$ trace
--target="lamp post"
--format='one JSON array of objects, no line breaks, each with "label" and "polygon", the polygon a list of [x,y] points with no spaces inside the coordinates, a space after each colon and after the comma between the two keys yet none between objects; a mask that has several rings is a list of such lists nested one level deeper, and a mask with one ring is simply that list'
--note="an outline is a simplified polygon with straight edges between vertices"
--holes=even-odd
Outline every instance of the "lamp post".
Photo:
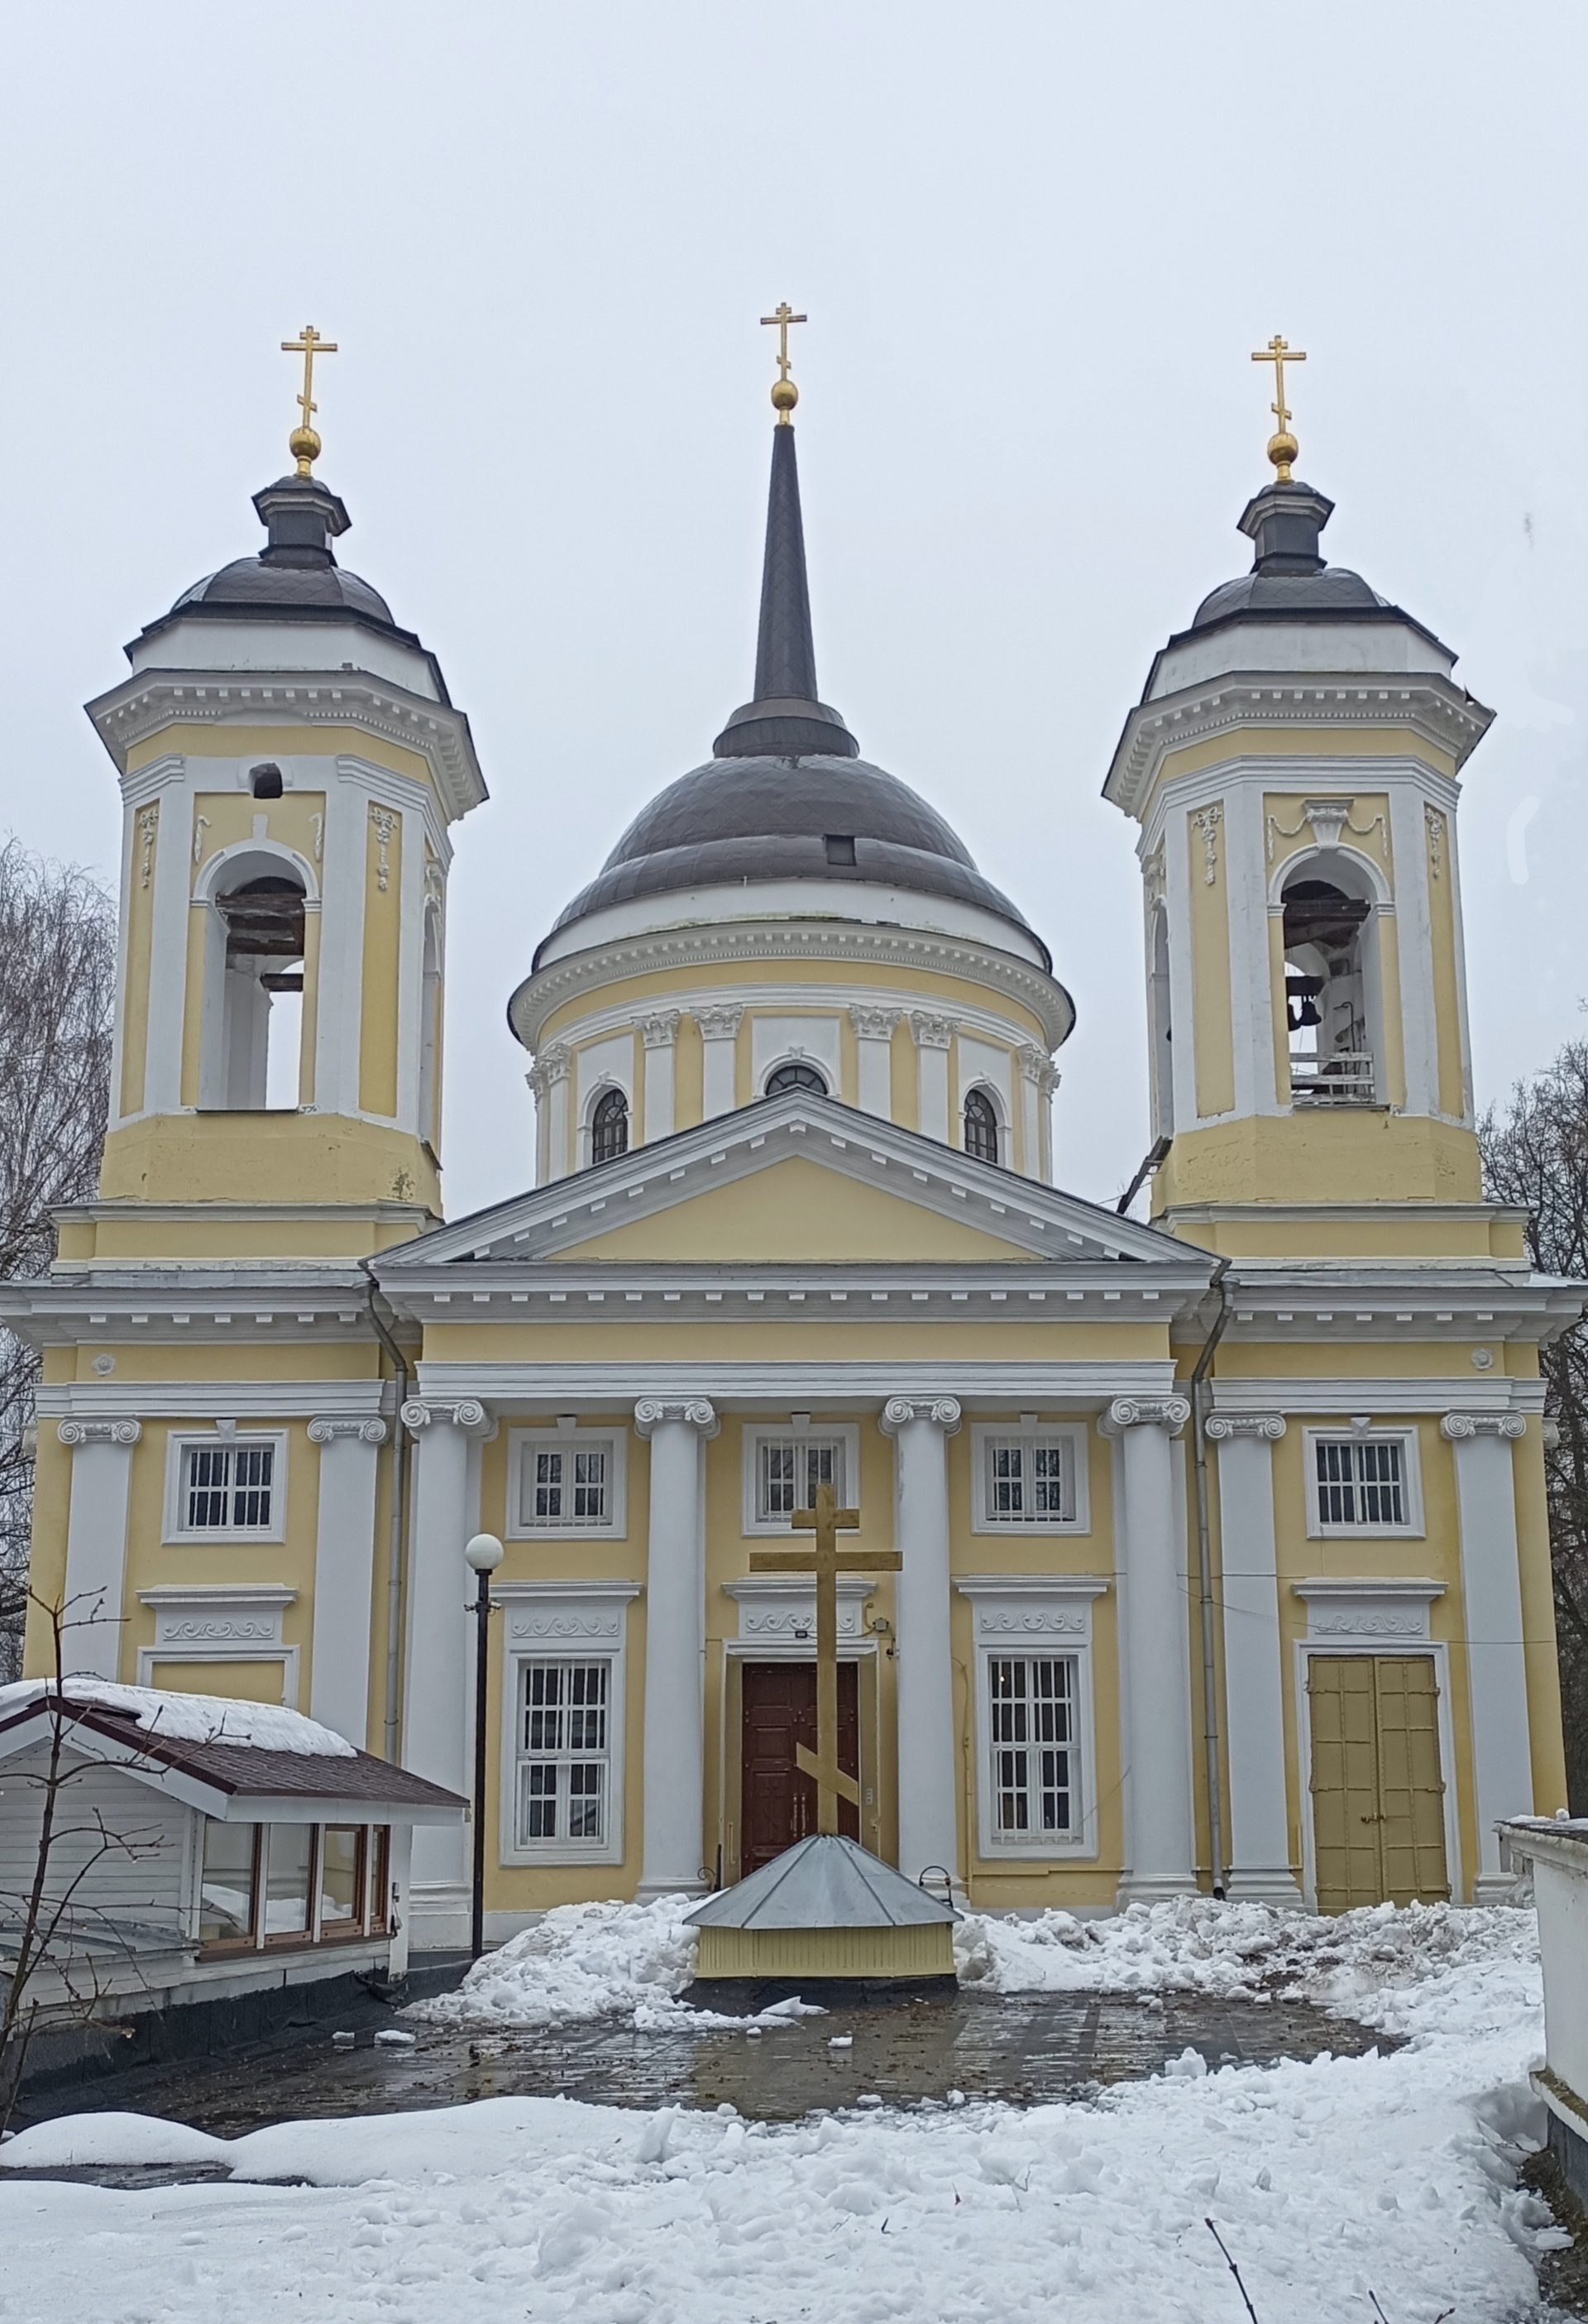
[{"label": "lamp post", "polygon": [[479,1960],[484,1950],[483,1925],[487,1761],[490,1589],[490,1576],[502,1563],[505,1553],[501,1541],[492,1535],[480,1532],[465,1544],[464,1559],[478,1579],[473,1610],[476,1620],[476,1665],[471,1945],[473,1960]]}]

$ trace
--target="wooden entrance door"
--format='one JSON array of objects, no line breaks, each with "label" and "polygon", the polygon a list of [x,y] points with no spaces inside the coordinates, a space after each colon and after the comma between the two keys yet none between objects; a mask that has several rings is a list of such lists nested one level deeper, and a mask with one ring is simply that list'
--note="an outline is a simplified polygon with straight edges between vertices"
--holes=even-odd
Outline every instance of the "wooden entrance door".
[{"label": "wooden entrance door", "polygon": [[1311,1778],[1318,1910],[1328,1914],[1379,1902],[1446,1901],[1450,1895],[1445,1842],[1444,1784],[1440,1770],[1435,1666],[1432,1656],[1309,1656],[1308,1686],[1311,1728]]},{"label": "wooden entrance door", "polygon": [[[816,1750],[816,1673],[813,1662],[745,1663],[742,1668],[742,1749],[740,1877],[746,1877],[817,1828],[815,1784],[795,1765],[795,1745]],[[843,1771],[859,1780],[857,1665],[842,1661],[839,1666],[839,1762]],[[847,1802],[840,1802],[840,1829],[847,1837],[858,1840],[858,1812]]]}]

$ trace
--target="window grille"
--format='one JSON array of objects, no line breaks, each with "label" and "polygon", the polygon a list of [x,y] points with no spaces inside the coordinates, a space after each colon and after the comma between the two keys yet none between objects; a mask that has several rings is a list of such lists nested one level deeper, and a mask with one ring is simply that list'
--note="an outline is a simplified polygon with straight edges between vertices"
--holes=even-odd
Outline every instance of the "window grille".
[{"label": "window grille", "polygon": [[519,1703],[518,1845],[526,1848],[538,1842],[604,1844],[608,1831],[610,1778],[610,1661],[587,1662],[535,1661],[522,1665]]},{"label": "window grille", "polygon": [[185,1530],[256,1531],[271,1525],[275,1443],[234,1440],[186,1447]]},{"label": "window grille", "polygon": [[964,1149],[968,1157],[996,1165],[999,1159],[997,1116],[991,1100],[983,1091],[977,1089],[967,1094],[964,1106]]},{"label": "window grille", "polygon": [[629,1144],[629,1105],[624,1093],[619,1089],[609,1089],[598,1100],[592,1116],[591,1140],[591,1160],[592,1165],[620,1157],[627,1152]]},{"label": "window grille", "polygon": [[611,1455],[610,1447],[603,1443],[589,1447],[564,1445],[526,1448],[522,1523],[536,1529],[584,1529],[607,1526],[610,1521]]},{"label": "window grille", "polygon": [[1078,1665],[1074,1658],[990,1658],[987,1666],[994,1839],[1019,1842],[1051,1835],[1054,1840],[1071,1838],[1079,1828],[1079,1768],[1077,1744]]},{"label": "window grille", "polygon": [[769,1074],[764,1093],[769,1097],[794,1090],[804,1090],[822,1096],[828,1095],[828,1084],[823,1074],[812,1065],[799,1061],[780,1065]]},{"label": "window grille", "polygon": [[985,1441],[985,1515],[987,1523],[997,1526],[1048,1526],[1069,1521],[1074,1514],[1070,1448],[1062,1437],[1023,1434],[1017,1435],[989,1435]]},{"label": "window grille", "polygon": [[842,1439],[799,1438],[763,1438],[757,1451],[757,1517],[759,1523],[787,1522],[795,1509],[814,1508],[816,1489],[822,1482],[831,1485],[837,1505],[845,1506],[845,1448]]},{"label": "window grille", "polygon": [[1318,1520],[1323,1526],[1372,1530],[1403,1527],[1408,1524],[1404,1443],[1400,1438],[1317,1438],[1315,1446]]}]

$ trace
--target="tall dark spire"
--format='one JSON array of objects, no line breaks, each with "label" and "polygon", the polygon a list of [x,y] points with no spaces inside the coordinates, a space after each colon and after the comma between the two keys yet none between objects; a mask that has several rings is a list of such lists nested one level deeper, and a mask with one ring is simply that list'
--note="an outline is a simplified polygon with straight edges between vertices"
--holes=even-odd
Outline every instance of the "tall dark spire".
[{"label": "tall dark spire", "polygon": [[775,429],[753,701],[737,709],[713,747],[717,757],[858,756],[858,747],[836,711],[818,700],[794,428],[782,423]]}]

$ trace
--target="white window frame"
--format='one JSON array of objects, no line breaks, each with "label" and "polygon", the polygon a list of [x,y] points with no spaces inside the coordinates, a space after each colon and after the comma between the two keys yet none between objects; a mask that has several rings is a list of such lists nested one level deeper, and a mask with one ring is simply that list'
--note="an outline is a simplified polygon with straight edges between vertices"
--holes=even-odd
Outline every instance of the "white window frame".
[{"label": "white window frame", "polygon": [[[1423,1537],[1425,1529],[1420,1470],[1420,1432],[1414,1425],[1367,1425],[1348,1422],[1343,1425],[1309,1427],[1303,1431],[1304,1484],[1308,1537],[1329,1539],[1400,1539]],[[1343,1442],[1360,1443],[1396,1443],[1401,1447],[1403,1496],[1407,1515],[1401,1525],[1326,1523],[1320,1515],[1317,1456],[1318,1443]]]},{"label": "white window frame", "polygon": [[[973,1533],[1023,1539],[1090,1532],[1088,1434],[1084,1424],[1043,1421],[1023,1414],[1011,1421],[972,1424],[971,1433],[971,1528]],[[1033,1519],[996,1517],[990,1509],[989,1446],[991,1443],[1013,1438],[1036,1443],[1058,1441],[1065,1447],[1068,1458],[1071,1508],[1067,1517]]]},{"label": "white window frame", "polygon": [[[555,1425],[516,1429],[509,1431],[509,1471],[505,1536],[507,1539],[571,1542],[627,1538],[627,1430],[618,1428],[583,1425],[560,1419]],[[524,1514],[534,1482],[528,1471],[536,1454],[549,1451],[576,1452],[604,1451],[609,1461],[608,1519],[601,1524],[538,1522]]]},{"label": "white window frame", "polygon": [[[502,1605],[501,1768],[499,1859],[503,1867],[623,1863],[626,1774],[627,1608],[640,1594],[638,1584],[613,1580],[498,1584],[491,1598]],[[565,1839],[521,1843],[518,1836],[519,1729],[524,1665],[536,1663],[586,1664],[600,1661],[609,1664],[607,1758],[609,1766],[608,1830],[603,1842],[574,1841]]]},{"label": "white window frame", "polygon": [[[970,1600],[975,1644],[975,1705],[977,1755],[978,1856],[983,1863],[1088,1860],[1099,1855],[1091,1606],[1109,1587],[1106,1580],[1086,1575],[969,1576],[954,1582],[958,1592]],[[994,1803],[991,1663],[1010,1658],[1029,1660],[1068,1659],[1076,1665],[1074,1749],[1079,1759],[1073,1836],[1060,1840],[1041,1833],[1014,1839],[997,1834]]]},{"label": "white window frame", "polygon": [[[174,1429],[168,1434],[163,1535],[164,1543],[186,1545],[210,1544],[278,1543],[285,1540],[289,1469],[289,1433],[285,1430],[220,1427],[207,1430]],[[268,1526],[256,1527],[190,1527],[186,1523],[186,1455],[193,1449],[213,1450],[224,1445],[255,1447],[265,1443],[275,1448],[271,1487],[272,1519]]]},{"label": "white window frame", "polygon": [[841,1506],[859,1508],[859,1429],[857,1423],[812,1421],[808,1427],[773,1424],[745,1425],[742,1433],[742,1526],[744,1536],[788,1538],[794,1529],[785,1518],[762,1517],[759,1508],[759,1478],[763,1448],[769,1444],[807,1440],[818,1443],[835,1443],[842,1447],[843,1485],[838,1498]]}]

